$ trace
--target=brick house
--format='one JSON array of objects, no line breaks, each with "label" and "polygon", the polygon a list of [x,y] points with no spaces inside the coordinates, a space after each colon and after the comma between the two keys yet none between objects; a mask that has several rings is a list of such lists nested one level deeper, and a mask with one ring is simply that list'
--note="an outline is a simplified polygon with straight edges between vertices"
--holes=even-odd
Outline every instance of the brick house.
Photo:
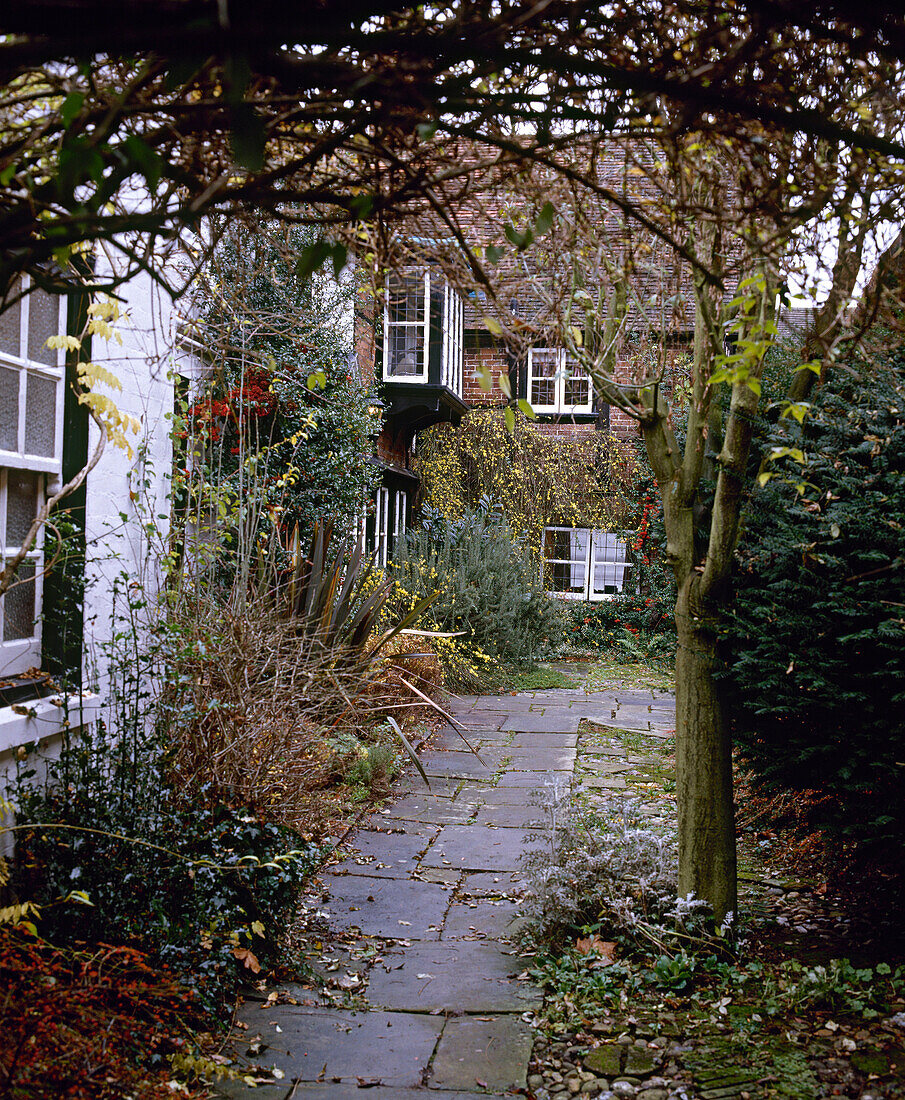
[{"label": "brick house", "polygon": [[[609,406],[595,394],[592,380],[552,339],[516,349],[489,332],[472,304],[451,287],[439,270],[427,267],[388,276],[382,301],[375,307],[371,298],[356,319],[356,349],[361,377],[372,381],[383,404],[383,426],[376,444],[376,460],[382,468],[382,479],[365,523],[365,539],[381,564],[385,564],[399,535],[411,524],[419,496],[420,481],[413,462],[419,434],[437,424],[459,425],[469,411],[508,404],[499,383],[505,375],[514,399],[527,399],[538,417],[532,429],[542,436],[565,441],[589,440],[604,432],[624,442],[639,438],[637,423],[623,411]],[[560,526],[553,517],[543,533],[544,578],[550,593],[569,599],[600,600],[621,592],[630,575],[631,564],[624,539],[615,532],[577,526]],[[683,310],[687,324],[669,332],[669,357],[673,362],[692,345],[694,305]],[[616,380],[629,380],[631,346],[627,342],[624,360],[617,361]]]}]

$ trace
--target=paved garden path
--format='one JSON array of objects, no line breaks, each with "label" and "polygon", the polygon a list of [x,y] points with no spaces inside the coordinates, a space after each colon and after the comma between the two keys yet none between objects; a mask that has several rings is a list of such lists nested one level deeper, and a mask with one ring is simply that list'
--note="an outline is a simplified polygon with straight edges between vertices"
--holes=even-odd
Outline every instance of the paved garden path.
[{"label": "paved garden path", "polygon": [[325,894],[307,899],[325,926],[311,961],[321,980],[271,991],[246,1004],[240,1016],[243,1040],[238,1054],[281,1075],[280,1083],[250,1089],[236,1081],[220,1087],[223,1095],[271,1100],[346,1100],[353,1097],[389,1100],[471,1100],[524,1088],[532,1044],[531,1013],[541,1005],[541,993],[526,976],[527,959],[511,937],[517,926],[516,904],[520,886],[519,855],[543,841],[533,836],[544,823],[543,790],[554,778],[608,791],[621,788],[634,761],[621,742],[589,737],[582,751],[581,721],[666,738],[674,726],[674,702],[664,693],[614,688],[602,691],[560,690],[487,697],[457,697],[451,709],[480,758],[470,753],[452,725],[438,731],[421,757],[431,788],[412,770],[403,775],[385,808],[371,815],[321,876]]}]

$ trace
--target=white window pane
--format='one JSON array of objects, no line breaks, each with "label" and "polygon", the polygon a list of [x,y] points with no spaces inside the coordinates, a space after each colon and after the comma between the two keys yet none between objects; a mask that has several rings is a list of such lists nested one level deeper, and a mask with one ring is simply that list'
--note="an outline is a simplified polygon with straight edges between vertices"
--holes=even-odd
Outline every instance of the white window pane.
[{"label": "white window pane", "polygon": [[551,559],[569,560],[571,556],[571,532],[568,530],[547,528],[544,533],[544,558]]},{"label": "white window pane", "polygon": [[[16,357],[20,357],[20,349],[21,301],[0,313],[0,351]],[[10,298],[18,292],[18,282],[10,291]]]},{"label": "white window pane", "polygon": [[564,403],[565,407],[580,406],[587,406],[590,402],[590,377],[570,360],[564,384]]},{"label": "white window pane", "polygon": [[397,326],[391,325],[389,331],[388,376],[412,376],[421,373],[421,364],[423,360],[423,328],[419,326]]},{"label": "white window pane", "polygon": [[547,562],[547,580],[548,590],[555,593],[563,593],[579,595],[583,595],[585,591],[586,567],[584,562]]},{"label": "white window pane", "polygon": [[60,297],[49,294],[42,290],[34,290],[28,297],[28,328],[27,355],[30,360],[55,367],[57,361],[57,352],[45,346],[46,339],[59,333]]},{"label": "white window pane", "polygon": [[388,282],[388,315],[390,325],[424,323],[424,282],[422,277],[391,275]]},{"label": "white window pane", "polygon": [[55,454],[56,409],[57,381],[39,375],[29,374],[27,381],[25,426],[25,453],[33,455],[52,458]]},{"label": "white window pane", "polygon": [[394,274],[388,278],[386,314],[387,324],[386,377],[413,377],[424,373],[425,354],[424,341],[425,301],[425,284],[423,276],[405,276]]},{"label": "white window pane", "polygon": [[20,548],[37,514],[39,494],[39,480],[41,475],[29,471],[10,469],[7,473],[7,505],[6,528],[6,546],[13,548]]},{"label": "white window pane", "polygon": [[607,562],[603,563],[596,563],[594,569],[594,593],[617,593],[623,590],[625,578],[625,572],[630,567],[623,562]]},{"label": "white window pane", "polygon": [[36,616],[35,607],[35,587],[36,563],[28,561],[23,561],[17,573],[16,581],[25,580],[29,582],[22,584],[17,583],[3,595],[3,642],[17,641],[34,637]]},{"label": "white window pane", "polygon": [[557,403],[556,395],[557,385],[557,374],[559,366],[560,356],[559,352],[553,349],[532,349],[530,356],[530,377],[529,400],[531,404],[543,407],[555,407]]},{"label": "white window pane", "polygon": [[626,558],[626,543],[611,532],[594,531],[594,557],[597,562],[624,562]]},{"label": "white window pane", "polygon": [[19,397],[20,371],[0,366],[0,449],[11,451],[18,451]]}]

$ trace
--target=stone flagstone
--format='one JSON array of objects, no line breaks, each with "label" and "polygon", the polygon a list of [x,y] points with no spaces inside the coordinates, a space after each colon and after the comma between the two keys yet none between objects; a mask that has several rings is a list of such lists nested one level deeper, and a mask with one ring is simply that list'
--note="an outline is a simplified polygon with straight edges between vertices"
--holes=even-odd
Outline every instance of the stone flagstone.
[{"label": "stone flagstone", "polygon": [[[579,688],[508,696],[453,698],[449,709],[483,759],[482,764],[447,724],[420,756],[431,779],[429,790],[411,768],[395,784],[395,794],[336,854],[343,861],[323,870],[324,896],[311,894],[330,931],[317,934],[314,982],[284,987],[283,995],[297,1004],[248,1001],[238,1019],[247,1029],[232,1044],[238,1061],[283,1072],[281,1082],[252,1089],[237,1080],[214,1086],[218,1096],[244,1100],[347,1100],[364,1095],[373,1100],[498,1100],[524,1088],[533,1035],[522,1015],[541,1007],[542,991],[520,976],[530,962],[510,939],[518,927],[517,900],[524,887],[519,857],[541,845],[548,788],[575,783],[576,752],[581,752],[581,785],[602,791],[621,788],[641,757],[627,752],[616,731],[627,728],[660,740],[673,736],[674,710],[670,696],[619,689],[588,693]],[[582,720],[591,719],[598,728],[578,739]],[[346,995],[354,999],[347,1007],[335,1003]]]},{"label": "stone flagstone", "polygon": [[496,943],[476,941],[450,941],[437,943],[415,943],[396,952],[384,954],[384,962],[375,965],[370,974],[367,996],[371,1004],[396,1011],[473,1013],[522,1012],[541,1003],[541,992],[531,983],[517,978],[524,961],[511,947],[506,955]]},{"label": "stone flagstone", "polygon": [[517,1017],[506,1015],[493,1018],[464,1016],[448,1019],[431,1066],[430,1087],[441,1089],[476,1087],[511,1090],[526,1087],[526,1070],[532,1047],[532,1033],[527,1024]]}]

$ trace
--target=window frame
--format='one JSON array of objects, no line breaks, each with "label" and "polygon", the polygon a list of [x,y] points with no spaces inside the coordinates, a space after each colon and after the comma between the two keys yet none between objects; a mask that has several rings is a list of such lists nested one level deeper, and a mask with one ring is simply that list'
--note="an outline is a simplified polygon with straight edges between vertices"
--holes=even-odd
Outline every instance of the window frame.
[{"label": "window frame", "polygon": [[[383,354],[382,375],[383,381],[404,384],[425,384],[428,380],[429,367],[430,321],[430,272],[423,272],[423,317],[421,321],[390,322],[390,296],[391,292],[390,281],[392,276],[388,274],[385,285],[385,298],[383,312]],[[422,341],[420,369],[414,374],[394,374],[389,371],[391,345],[390,338],[391,327],[416,328],[422,326]],[[401,272],[399,278],[418,278],[417,274],[411,276]]]},{"label": "window frame", "polygon": [[[16,450],[0,449],[0,558],[4,563],[22,547],[7,541],[9,486],[9,473],[20,471],[35,474],[37,488],[35,518],[46,498],[49,479],[57,483],[62,474],[66,353],[62,348],[53,352],[53,364],[29,358],[32,309],[36,294],[49,293],[35,287],[26,275],[20,285],[22,296],[12,308],[19,311],[18,354],[0,347],[0,368],[16,372],[18,388],[17,405]],[[34,566],[34,579],[24,582],[33,586],[34,625],[32,634],[24,638],[5,640],[7,595],[0,599],[0,676],[12,676],[41,665],[44,562],[43,533],[39,533],[38,539],[23,561]],[[51,381],[54,385],[54,409],[53,456],[38,455],[26,450],[28,395],[31,378]],[[58,312],[54,335],[66,334],[68,300],[65,295],[50,295],[58,300]]]},{"label": "window frame", "polygon": [[[0,678],[17,675],[41,664],[42,630],[42,610],[44,567],[43,541],[41,535],[22,562],[34,565],[34,579],[24,582],[33,586],[33,605],[36,612],[32,635],[22,638],[6,640],[5,635],[6,603],[10,589],[0,600]],[[0,559],[4,563],[21,549],[21,544],[7,544],[8,504],[8,483],[10,469],[22,469],[18,468],[2,467],[0,471]],[[36,516],[44,502],[46,491],[46,480],[41,471],[27,471],[37,474]],[[19,576],[12,583],[18,583]]]},{"label": "window frame", "polygon": [[[565,415],[590,414],[594,412],[594,392],[593,381],[588,373],[575,364],[575,371],[570,373],[570,362],[575,363],[574,357],[570,357],[565,349],[538,345],[529,347],[528,354],[527,377],[527,399],[536,413]],[[580,404],[566,404],[566,386],[572,378],[581,378],[587,385],[588,401]],[[534,403],[533,398],[534,382],[554,382],[554,400],[552,404]],[[534,373],[534,359],[535,353],[541,353],[546,356],[555,356],[555,368],[552,378]]]},{"label": "window frame", "polygon": [[390,492],[387,487],[382,486],[377,489],[375,500],[375,517],[373,543],[373,551],[375,558],[375,562],[381,569],[385,569],[387,565],[390,533],[389,528],[389,506]]},{"label": "window frame", "polygon": [[[383,334],[381,376],[383,383],[424,385],[431,383],[432,329],[434,336],[434,349],[439,351],[439,374],[435,369],[434,380],[461,397],[464,383],[464,299],[441,275],[427,270],[422,273],[398,273],[398,278],[423,279],[423,319],[414,321],[390,321],[391,274],[386,277],[383,310]],[[406,328],[422,327],[422,344],[417,372],[412,374],[390,373],[391,331],[396,326]],[[431,315],[435,295],[441,316]],[[439,332],[439,349],[435,348]]]},{"label": "window frame", "polygon": [[464,303],[462,297],[444,280],[441,359],[441,383],[457,394],[461,395],[463,386],[464,360]]},{"label": "window frame", "polygon": [[[17,450],[13,451],[0,448],[0,467],[26,469],[59,476],[62,470],[63,418],[63,388],[65,384],[65,353],[61,348],[55,351],[55,366],[28,359],[29,322],[32,293],[25,293],[15,307],[20,310],[19,355],[0,349],[0,367],[19,372],[18,403]],[[55,405],[54,456],[40,456],[27,451],[25,447],[27,401],[29,379],[35,376],[51,380],[55,383]],[[65,295],[59,295],[59,311],[56,335],[66,332],[66,318],[67,300]],[[24,289],[28,290],[31,282],[27,279]]]},{"label": "window frame", "polygon": [[[586,602],[601,602],[624,594],[627,574],[634,564],[627,560],[628,540],[611,531],[590,528],[549,525],[544,528],[544,540],[548,532],[563,532],[578,536],[581,532],[587,536],[581,557],[575,556],[568,558],[547,558],[545,545],[542,554],[542,580],[546,591],[551,597]],[[580,566],[583,572],[581,591],[560,591],[546,587],[547,571],[549,565]],[[601,589],[597,588],[597,572],[600,567],[604,567],[604,577],[609,566],[614,571],[611,586],[616,591],[606,592],[606,579]],[[613,557],[598,558],[598,551],[612,552]]]}]

